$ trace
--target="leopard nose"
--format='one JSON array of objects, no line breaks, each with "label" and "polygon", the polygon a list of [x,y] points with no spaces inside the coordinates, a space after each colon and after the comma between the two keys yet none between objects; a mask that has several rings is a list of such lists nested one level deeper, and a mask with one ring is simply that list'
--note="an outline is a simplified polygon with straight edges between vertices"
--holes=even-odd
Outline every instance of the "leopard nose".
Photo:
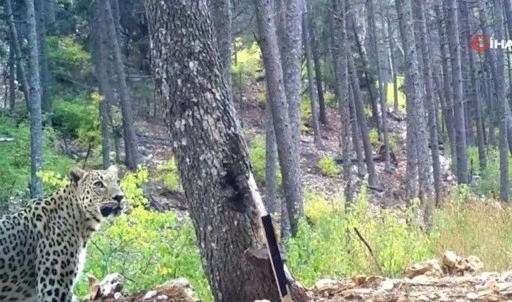
[{"label": "leopard nose", "polygon": [[117,201],[119,203],[123,200],[124,196],[122,195],[115,195],[113,198],[113,200]]}]

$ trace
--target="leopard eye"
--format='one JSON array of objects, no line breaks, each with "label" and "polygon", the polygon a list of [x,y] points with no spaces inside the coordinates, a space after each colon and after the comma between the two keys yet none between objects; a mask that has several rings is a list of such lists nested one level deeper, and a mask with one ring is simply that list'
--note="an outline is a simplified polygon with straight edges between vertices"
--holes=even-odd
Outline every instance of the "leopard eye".
[{"label": "leopard eye", "polygon": [[98,181],[94,183],[94,187],[95,186],[99,188],[104,188],[104,186],[103,182],[99,181]]},{"label": "leopard eye", "polygon": [[120,185],[121,181],[120,183],[120,180],[117,180],[117,185]]}]

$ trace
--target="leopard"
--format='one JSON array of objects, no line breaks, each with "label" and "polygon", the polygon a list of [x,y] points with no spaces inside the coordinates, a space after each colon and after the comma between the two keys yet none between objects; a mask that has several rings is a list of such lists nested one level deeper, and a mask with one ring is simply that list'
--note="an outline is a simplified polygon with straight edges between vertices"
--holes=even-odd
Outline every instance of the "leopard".
[{"label": "leopard", "polygon": [[120,184],[118,166],[110,165],[107,169],[87,170],[75,166],[68,170],[67,184],[44,197],[31,199],[26,205],[18,210],[0,217],[0,301],[53,302],[78,302],[77,297],[72,293],[84,266],[87,246],[93,234],[98,231],[102,222],[113,219],[123,214],[124,204],[124,194]]}]

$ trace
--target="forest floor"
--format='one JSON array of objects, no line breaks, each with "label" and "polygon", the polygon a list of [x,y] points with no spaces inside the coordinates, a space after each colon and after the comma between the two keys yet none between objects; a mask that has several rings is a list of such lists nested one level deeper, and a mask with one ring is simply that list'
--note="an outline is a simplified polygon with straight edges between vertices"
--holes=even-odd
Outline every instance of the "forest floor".
[{"label": "forest floor", "polygon": [[[307,291],[312,301],[332,302],[343,301],[501,301],[512,300],[512,271],[504,273],[475,273],[482,267],[477,257],[463,258],[449,253],[451,260],[446,263],[446,254],[437,259],[431,260],[416,264],[404,270],[403,278],[391,279],[375,276],[357,276],[343,280],[320,280]],[[340,159],[340,122],[337,109],[329,107],[327,112],[329,124],[321,128],[322,146],[315,145],[311,131],[302,135],[301,167],[303,172],[303,186],[331,197],[341,196],[345,184],[341,175],[330,177],[323,176],[318,166],[319,158],[327,155]],[[394,137],[396,148],[392,151],[396,156],[398,164],[389,171],[384,171],[384,163],[376,162],[379,184],[383,190],[379,191],[370,190],[370,201],[376,208],[405,207],[404,192],[406,158],[405,141],[406,129],[405,120],[400,121],[395,118],[388,118],[389,131]],[[102,281],[90,285],[91,297],[100,294],[92,301],[149,301],[182,302],[197,301],[189,284],[180,281],[163,285],[152,290],[124,297],[119,291],[116,298],[100,299],[104,294],[110,292],[112,298],[116,282]],[[155,118],[150,117],[139,123],[139,147],[146,163],[153,172],[156,167],[165,163],[172,156],[172,148],[163,122],[155,122]],[[247,137],[265,133],[265,107],[254,97],[243,97],[242,121]],[[158,181],[150,185],[148,192],[152,207],[158,210],[186,210],[186,203],[183,197],[178,194],[168,192],[162,183]],[[443,186],[446,191],[455,184],[455,180],[449,169],[449,164],[443,156],[442,161]],[[374,145],[375,156],[380,146]],[[249,96],[257,95],[253,91]],[[357,182],[361,181],[356,174]]]},{"label": "forest floor", "polygon": [[[402,278],[392,279],[375,276],[356,275],[350,279],[340,280],[322,279],[310,288],[306,289],[307,294],[312,302],[335,302],[348,301],[395,302],[416,301],[421,302],[438,301],[442,302],[451,301],[512,301],[512,271],[500,273],[493,272],[475,273],[484,266],[479,258],[474,256],[463,258],[452,252],[445,252],[440,258],[422,262],[405,269]],[[93,285],[91,292],[93,296],[101,297],[103,293],[109,293],[117,298],[109,298],[100,301],[112,302],[116,301],[129,302],[155,301],[172,302],[194,302],[198,301],[192,289],[186,281],[180,280],[162,285],[153,290],[124,297],[120,292],[120,283],[112,282],[116,277],[102,281],[103,285]],[[268,302],[268,300],[260,300],[257,302]]]},{"label": "forest floor", "polygon": [[[341,172],[334,176],[325,176],[320,173],[319,160],[324,156],[329,156],[341,160],[340,145],[341,124],[338,109],[327,107],[327,115],[328,125],[321,125],[321,145],[315,145],[312,128],[302,133],[301,142],[301,167],[303,188],[309,188],[330,198],[343,196],[345,184]],[[381,208],[398,207],[405,208],[405,188],[406,150],[405,146],[406,128],[405,116],[399,113],[394,115],[395,119],[388,117],[387,122],[390,140],[394,142],[390,149],[395,154],[398,163],[395,167],[392,163],[390,170],[386,171],[384,161],[375,162],[377,173],[378,184],[381,190],[370,190],[370,203]],[[156,117],[145,117],[138,123],[139,133],[139,148],[150,171],[156,171],[157,166],[165,163],[172,156],[172,148],[165,125],[161,120],[157,121]],[[264,135],[266,123],[265,104],[258,102],[256,97],[261,89],[257,84],[250,86],[253,91],[248,91],[242,98],[242,124],[244,128],[245,137],[249,140],[257,135]],[[149,193],[152,205],[156,210],[167,210],[171,208],[182,210],[186,210],[186,204],[183,197],[178,194],[169,192],[160,181],[156,181],[150,185]],[[447,158],[441,155],[441,164],[443,188],[446,192],[457,182],[449,169],[450,164]],[[351,173],[356,193],[362,180],[359,176],[355,165],[353,165]],[[373,149],[374,157],[378,155],[380,145],[374,144]],[[338,162],[338,167],[341,171],[342,164]],[[396,120],[397,115],[402,121]],[[355,154],[350,158],[355,159]]]}]

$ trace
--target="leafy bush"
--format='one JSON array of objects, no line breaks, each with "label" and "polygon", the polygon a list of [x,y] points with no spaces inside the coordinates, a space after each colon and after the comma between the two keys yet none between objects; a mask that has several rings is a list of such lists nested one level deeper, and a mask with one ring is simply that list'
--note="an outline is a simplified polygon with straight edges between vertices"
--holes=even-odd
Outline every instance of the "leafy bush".
[{"label": "leafy bush", "polygon": [[319,161],[319,165],[320,171],[322,175],[332,177],[336,175],[340,172],[333,157],[331,156],[323,156]]},{"label": "leafy bush", "polygon": [[233,60],[231,71],[233,78],[234,83],[238,85],[239,88],[243,88],[247,83],[249,79],[254,79],[258,76],[262,69],[261,64],[261,52],[259,47],[256,42],[252,42],[249,46],[245,47],[243,46],[242,38],[238,37],[235,40],[235,49],[237,49],[236,55],[236,60]]},{"label": "leafy bush", "polygon": [[157,170],[162,173],[161,179],[162,179],[167,189],[173,192],[181,192],[182,190],[181,182],[179,172],[176,164],[175,157],[173,157],[167,161],[167,163],[157,167]]},{"label": "leafy bush", "polygon": [[95,92],[90,95],[90,100],[67,101],[60,99],[54,100],[52,111],[52,119],[54,124],[54,128],[62,135],[73,139],[77,139],[83,146],[87,146],[91,145],[93,148],[97,146],[101,143],[100,114],[100,105],[104,98],[99,94]]},{"label": "leafy bush", "polygon": [[331,108],[338,108],[338,102],[335,96],[332,92],[326,91],[324,94],[324,99],[327,106]]},{"label": "leafy bush", "polygon": [[[476,146],[468,147],[468,166],[470,166],[472,161],[472,172],[475,174],[480,174],[480,177],[473,182],[473,189],[479,194],[488,198],[492,198],[500,195],[500,173],[499,152],[499,148],[487,146],[487,168],[480,172],[480,163],[478,153],[478,149]],[[512,170],[512,157],[509,153],[509,170]],[[512,181],[512,175],[509,174],[509,181]],[[512,193],[512,189],[511,187],[510,193]]]},{"label": "leafy bush", "polygon": [[[388,106],[394,106],[394,93],[393,84],[392,82],[387,84],[388,85],[387,94],[387,102]],[[399,109],[405,112],[406,108],[406,97],[404,93],[404,92],[399,89],[398,90],[398,101]],[[404,81],[404,77],[402,76],[397,76],[397,84],[399,87],[403,86]]]},{"label": "leafy bush", "polygon": [[309,96],[305,95],[306,96],[303,96],[300,103],[301,119],[301,131],[308,131],[308,127],[305,125],[311,120],[312,116],[311,102]]},{"label": "leafy bush", "polygon": [[[256,136],[250,143],[249,150],[249,154],[254,175],[255,179],[259,186],[265,187],[266,183],[266,151],[265,136]],[[276,186],[279,191],[282,185],[282,177],[280,168],[278,164],[276,164]]]},{"label": "leafy bush", "polygon": [[54,78],[68,81],[72,79],[79,81],[89,74],[91,74],[90,65],[91,67],[91,56],[84,48],[84,47],[71,36],[47,36],[46,41],[48,52],[49,66],[50,72]]},{"label": "leafy bush", "polygon": [[[11,137],[15,141],[2,143],[0,150],[0,165],[2,168],[0,171],[0,186],[3,190],[0,194],[0,201],[5,202],[15,195],[25,196],[30,180],[30,126],[25,120],[18,125],[15,119],[4,116],[0,116],[0,136]],[[74,161],[58,153],[58,144],[55,131],[47,126],[43,131],[43,169],[65,174]]]},{"label": "leafy bush", "polygon": [[370,142],[373,147],[378,147],[380,145],[379,136],[377,129],[373,128],[371,128],[369,132],[369,136]]}]

